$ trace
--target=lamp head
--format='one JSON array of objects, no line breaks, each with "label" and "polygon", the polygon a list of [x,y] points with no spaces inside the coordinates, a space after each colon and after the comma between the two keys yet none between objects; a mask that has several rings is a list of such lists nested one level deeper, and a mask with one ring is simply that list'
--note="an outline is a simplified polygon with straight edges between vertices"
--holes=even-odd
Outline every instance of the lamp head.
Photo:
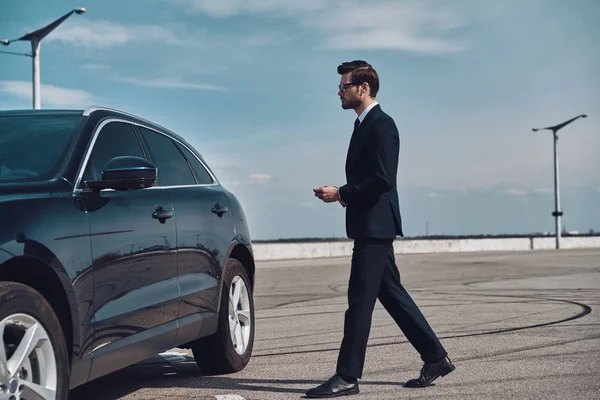
[{"label": "lamp head", "polygon": [[86,12],[86,9],[84,8],[77,8],[76,10],[75,8],[75,13],[80,14],[82,14]]},{"label": "lamp head", "polygon": [[582,114],[581,117],[583,118],[587,118],[587,115],[586,114]]},{"label": "lamp head", "polygon": [[2,40],[1,43],[6,46],[8,46],[10,44],[10,40]]}]

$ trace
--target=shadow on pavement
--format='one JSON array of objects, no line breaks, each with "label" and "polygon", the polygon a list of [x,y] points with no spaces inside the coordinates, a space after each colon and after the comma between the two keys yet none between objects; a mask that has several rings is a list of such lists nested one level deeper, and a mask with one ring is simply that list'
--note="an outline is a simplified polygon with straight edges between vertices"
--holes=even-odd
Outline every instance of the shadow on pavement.
[{"label": "shadow on pavement", "polygon": [[[109,400],[122,398],[132,394],[141,389],[168,389],[172,388],[193,389],[217,389],[235,392],[241,391],[287,393],[302,397],[307,389],[323,382],[322,380],[266,379],[236,378],[235,374],[221,375],[207,375],[202,373],[192,357],[178,354],[169,353],[162,354],[100,378],[72,390],[70,394],[70,400]],[[361,381],[360,385],[385,385],[402,386],[404,382],[378,382]],[[291,385],[302,385],[306,387],[300,389],[285,387]],[[194,392],[194,397],[203,394]],[[188,398],[190,393],[186,393],[183,397]]]}]

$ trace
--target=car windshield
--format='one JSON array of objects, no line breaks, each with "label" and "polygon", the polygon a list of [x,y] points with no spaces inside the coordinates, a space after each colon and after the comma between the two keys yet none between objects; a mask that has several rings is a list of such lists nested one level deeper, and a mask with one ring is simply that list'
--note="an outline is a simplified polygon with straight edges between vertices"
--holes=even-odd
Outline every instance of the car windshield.
[{"label": "car windshield", "polygon": [[14,182],[28,182],[45,180],[53,178],[59,169],[73,137],[78,133],[84,121],[83,117],[47,116],[5,116],[0,118],[0,184]]}]

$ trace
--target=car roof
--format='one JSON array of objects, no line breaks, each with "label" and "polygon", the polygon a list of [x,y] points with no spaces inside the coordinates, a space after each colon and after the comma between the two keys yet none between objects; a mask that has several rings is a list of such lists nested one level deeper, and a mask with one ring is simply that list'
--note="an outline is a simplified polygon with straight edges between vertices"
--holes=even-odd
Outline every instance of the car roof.
[{"label": "car roof", "polygon": [[0,110],[0,117],[9,116],[34,116],[38,115],[43,116],[56,116],[60,115],[67,116],[82,116],[84,110],[64,109],[15,109],[13,110]]},{"label": "car roof", "polygon": [[133,114],[113,108],[97,106],[89,107],[83,111],[81,115],[85,117],[92,117],[96,113],[101,114],[101,118],[108,117],[118,117],[147,126],[167,134],[189,146],[191,146],[182,136],[154,122]]},{"label": "car roof", "polygon": [[168,135],[184,144],[198,156],[205,164],[208,169],[206,162],[202,154],[184,138],[178,134],[156,123],[133,114],[113,108],[100,106],[92,106],[85,109],[24,109],[0,110],[0,117],[55,116],[60,116],[88,118],[92,118],[98,121],[108,118],[113,117],[121,118],[125,120],[147,126]]},{"label": "car roof", "polygon": [[177,139],[189,145],[189,144],[184,138],[172,131],[158,124],[127,112],[112,108],[99,106],[94,106],[84,109],[26,109],[0,110],[0,117],[8,117],[47,116],[63,116],[76,117],[78,116],[88,118],[94,116],[95,113],[102,114],[101,118],[108,117],[120,117],[133,122],[137,122],[168,134]]}]

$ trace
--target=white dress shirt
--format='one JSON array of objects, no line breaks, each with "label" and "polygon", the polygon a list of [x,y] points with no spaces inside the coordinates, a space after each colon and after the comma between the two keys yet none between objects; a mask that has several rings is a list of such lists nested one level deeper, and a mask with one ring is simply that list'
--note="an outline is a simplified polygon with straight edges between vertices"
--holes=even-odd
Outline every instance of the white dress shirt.
[{"label": "white dress shirt", "polygon": [[379,104],[377,101],[375,101],[365,109],[358,117],[358,118],[361,124],[364,119],[365,117],[372,108]]}]

